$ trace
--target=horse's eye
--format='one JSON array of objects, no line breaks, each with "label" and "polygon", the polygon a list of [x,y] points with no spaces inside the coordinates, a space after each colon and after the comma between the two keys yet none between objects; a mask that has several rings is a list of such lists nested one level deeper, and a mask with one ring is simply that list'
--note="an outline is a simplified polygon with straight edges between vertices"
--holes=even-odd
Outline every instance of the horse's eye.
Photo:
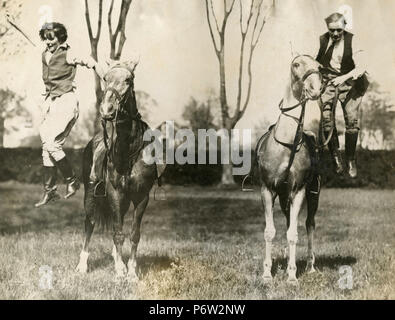
[{"label": "horse's eye", "polygon": [[298,68],[299,67],[299,63],[295,63],[293,64],[294,68]]}]

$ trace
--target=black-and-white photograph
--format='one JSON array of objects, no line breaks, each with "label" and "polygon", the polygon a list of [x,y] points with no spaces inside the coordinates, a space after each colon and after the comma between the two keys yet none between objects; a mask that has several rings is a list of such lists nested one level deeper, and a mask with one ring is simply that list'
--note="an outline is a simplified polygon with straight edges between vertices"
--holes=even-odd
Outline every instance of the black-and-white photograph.
[{"label": "black-and-white photograph", "polygon": [[[0,300],[323,300],[395,300],[395,44],[395,0],[0,0]],[[151,304],[145,316],[180,317],[187,315],[244,314],[246,306],[239,302],[231,305],[196,305],[191,309]]]}]

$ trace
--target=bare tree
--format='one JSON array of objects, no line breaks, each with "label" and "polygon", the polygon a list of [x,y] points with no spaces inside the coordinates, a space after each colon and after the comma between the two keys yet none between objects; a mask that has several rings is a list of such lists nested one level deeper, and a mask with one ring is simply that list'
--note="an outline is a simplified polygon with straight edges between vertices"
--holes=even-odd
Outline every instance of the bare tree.
[{"label": "bare tree", "polygon": [[[97,24],[97,31],[95,37],[93,34],[91,21],[89,7],[88,0],[85,0],[85,17],[87,25],[91,48],[91,54],[92,58],[98,61],[98,45],[101,32],[102,20],[102,16],[103,0],[99,0],[99,12]],[[98,75],[95,73],[94,78],[95,76],[95,89],[96,101],[95,105],[96,113],[94,125],[94,131],[95,133],[99,131],[99,122],[97,121],[99,118],[99,107],[101,102],[102,96],[101,81]]]},{"label": "bare tree", "polygon": [[[125,30],[127,15],[129,11],[132,0],[122,0],[118,20],[117,27],[113,33],[112,19],[114,4],[114,0],[111,0],[110,6],[107,15],[107,20],[108,24],[110,45],[111,45],[110,52],[110,58],[114,60],[119,60],[121,56],[124,44],[126,40]],[[98,11],[99,11],[97,23],[97,30],[95,36],[93,33],[88,0],[85,0],[85,15],[91,47],[91,56],[98,62],[98,45],[101,33],[103,10],[103,0],[99,0],[98,5]],[[95,73],[95,83],[96,105],[96,118],[94,126],[94,133],[98,132],[99,128],[99,108],[102,97],[102,91],[99,77]]]},{"label": "bare tree", "polygon": [[[108,24],[110,40],[111,47],[110,56],[111,59],[118,60],[120,59],[124,44],[126,40],[125,32],[126,20],[132,0],[122,0],[118,22],[117,26],[113,34],[112,21],[112,15],[114,0],[111,0],[110,7],[108,13]],[[118,46],[116,45],[118,41]]]},{"label": "bare tree", "polygon": [[[230,105],[227,99],[226,86],[225,59],[225,43],[228,19],[235,7],[236,0],[227,1],[223,0],[223,16],[222,23],[219,24],[212,0],[205,0],[206,4],[206,16],[212,41],[219,65],[220,87],[220,99],[222,120],[222,124],[225,129],[230,130],[234,128],[238,121],[242,118],[249,103],[252,83],[252,72],[251,67],[253,54],[260,38],[261,33],[266,21],[266,16],[263,16],[264,9],[263,0],[251,0],[249,6],[246,11],[243,7],[243,0],[238,0],[240,14],[239,18],[241,41],[239,62],[237,98],[232,116],[230,113]],[[232,172],[232,164],[223,164],[222,185],[234,184]],[[245,84],[245,71],[248,75]]]}]

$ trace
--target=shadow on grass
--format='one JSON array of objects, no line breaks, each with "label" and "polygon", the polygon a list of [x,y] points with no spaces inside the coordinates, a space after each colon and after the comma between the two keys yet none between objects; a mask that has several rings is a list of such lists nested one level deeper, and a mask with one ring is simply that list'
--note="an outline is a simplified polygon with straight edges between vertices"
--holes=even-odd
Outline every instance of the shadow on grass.
[{"label": "shadow on grass", "polygon": [[172,267],[172,264],[177,264],[176,260],[172,259],[167,256],[161,255],[160,256],[156,255],[157,256],[141,256],[137,258],[137,260],[138,272],[140,277],[144,277],[149,271],[158,272],[168,269]]},{"label": "shadow on grass", "polygon": [[93,259],[89,261],[89,272],[92,272],[98,269],[103,269],[109,265],[114,262],[113,258],[111,254],[105,254],[105,253],[102,255],[97,259],[93,260]]},{"label": "shadow on grass", "polygon": [[[356,263],[357,259],[352,256],[328,256],[325,255],[321,256],[316,256],[315,264],[314,265],[317,270],[321,270],[325,268],[333,269],[337,270],[340,266],[345,265],[352,265]],[[287,270],[287,262],[288,262],[287,258],[279,257],[273,260],[272,269],[272,274],[275,275],[279,269],[283,270]],[[306,259],[301,259],[296,261],[297,269],[297,277],[298,277],[305,273],[306,269],[307,261]]]},{"label": "shadow on grass", "polygon": [[[168,257],[169,256],[141,256],[137,258],[137,271],[140,277],[144,277],[149,271],[158,272],[171,268],[172,264],[176,264],[175,260]],[[103,269],[109,266],[114,264],[114,261],[112,255],[103,253],[98,259],[89,259],[89,272],[95,271],[99,269]],[[128,260],[130,256],[123,256],[123,262],[127,265]]]}]

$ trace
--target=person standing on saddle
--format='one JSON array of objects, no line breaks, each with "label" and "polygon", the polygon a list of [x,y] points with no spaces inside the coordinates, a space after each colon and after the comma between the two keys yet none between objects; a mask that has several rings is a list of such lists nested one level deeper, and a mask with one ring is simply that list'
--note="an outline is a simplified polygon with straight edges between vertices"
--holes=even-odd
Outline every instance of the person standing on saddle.
[{"label": "person standing on saddle", "polygon": [[35,207],[39,207],[60,198],[60,196],[57,192],[56,177],[57,179],[57,168],[61,172],[66,182],[66,199],[74,195],[79,188],[79,182],[74,171],[63,150],[63,146],[79,115],[78,101],[75,94],[75,86],[74,81],[77,65],[93,68],[99,75],[101,69],[92,57],[82,59],[74,55],[70,47],[66,42],[68,37],[66,27],[60,23],[54,22],[52,23],[45,23],[40,29],[39,33],[41,40],[45,42],[46,47],[42,55],[42,76],[45,87],[45,99],[42,107],[43,115],[43,120],[40,126],[39,131],[42,143],[42,150],[44,182],[44,192],[41,200],[35,204]]},{"label": "person standing on saddle", "polygon": [[346,21],[344,16],[339,13],[333,13],[325,19],[328,30],[328,32],[320,36],[320,47],[316,59],[322,66],[321,72],[323,76],[325,84],[325,88],[319,101],[320,106],[323,111],[323,124],[324,138],[328,138],[333,127],[333,133],[328,145],[328,147],[335,165],[335,170],[337,174],[343,173],[343,167],[341,157],[339,151],[339,144],[334,115],[334,109],[337,105],[333,105],[336,94],[336,87],[338,91],[338,99],[341,103],[343,110],[346,130],[345,135],[345,152],[348,168],[348,173],[351,178],[357,177],[357,171],[355,159],[355,154],[359,131],[358,114],[363,95],[365,94],[369,83],[366,76],[366,71],[363,66],[361,60],[363,52],[355,45],[355,41],[352,33],[345,31]]}]

